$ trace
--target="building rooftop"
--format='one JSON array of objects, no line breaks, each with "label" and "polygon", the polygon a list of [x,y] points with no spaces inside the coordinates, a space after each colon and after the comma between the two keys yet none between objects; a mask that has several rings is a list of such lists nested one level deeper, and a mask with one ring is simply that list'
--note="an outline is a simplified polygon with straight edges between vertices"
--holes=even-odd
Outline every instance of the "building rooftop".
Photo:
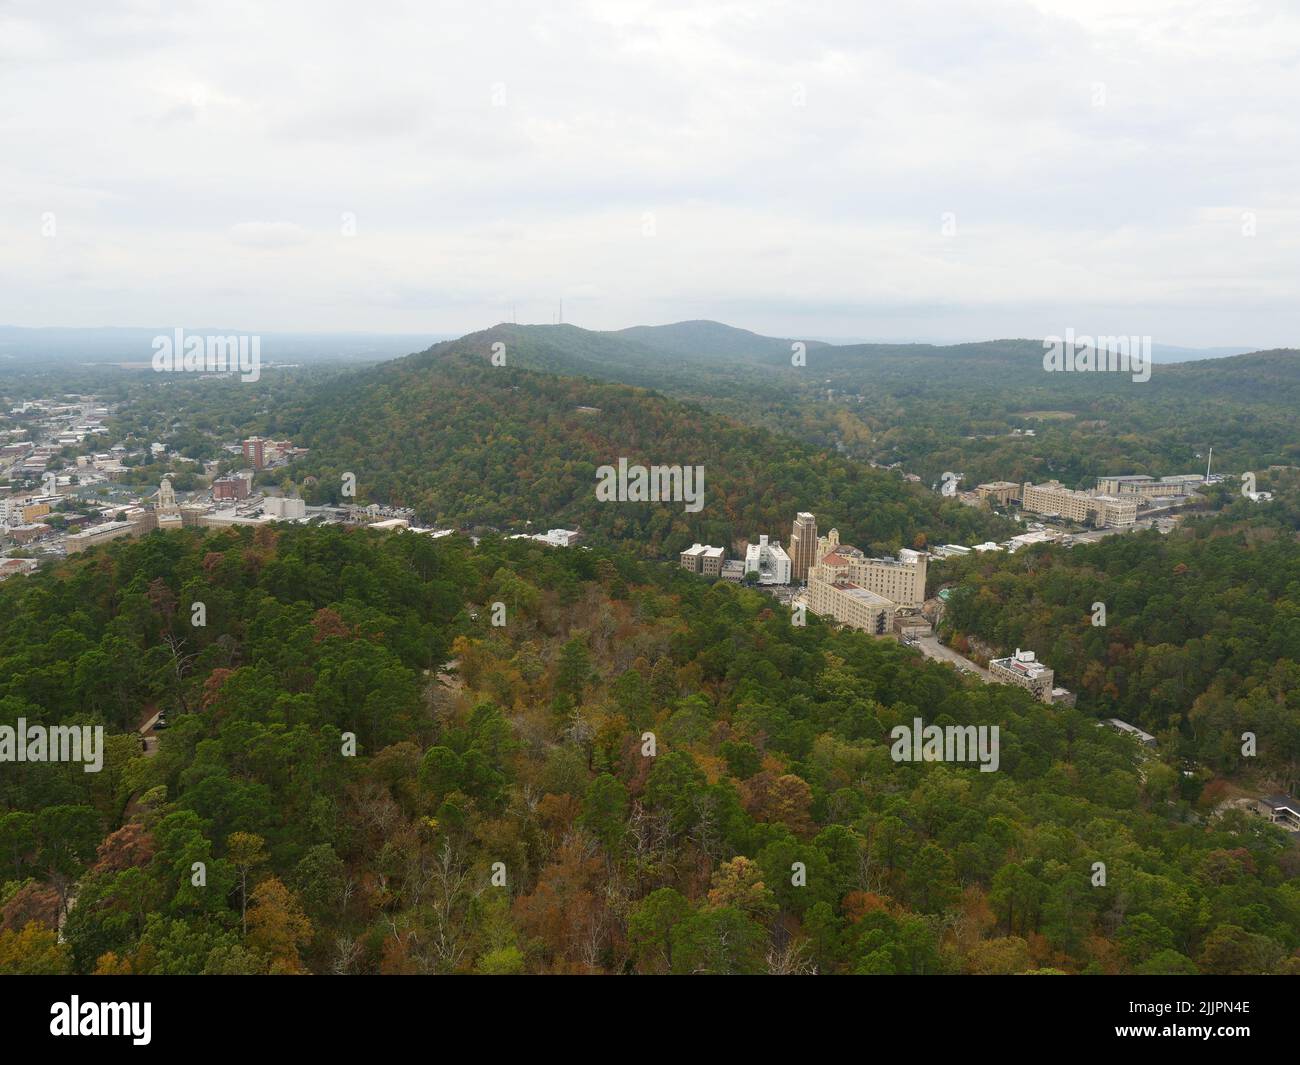
[{"label": "building rooftop", "polygon": [[1131,735],[1135,736],[1144,743],[1156,743],[1155,737],[1141,729],[1117,718],[1109,718],[1108,723],[1118,730]]},{"label": "building rooftop", "polygon": [[878,608],[888,608],[892,609],[894,605],[892,601],[858,585],[848,582],[838,582],[833,585],[836,589],[866,605]]}]

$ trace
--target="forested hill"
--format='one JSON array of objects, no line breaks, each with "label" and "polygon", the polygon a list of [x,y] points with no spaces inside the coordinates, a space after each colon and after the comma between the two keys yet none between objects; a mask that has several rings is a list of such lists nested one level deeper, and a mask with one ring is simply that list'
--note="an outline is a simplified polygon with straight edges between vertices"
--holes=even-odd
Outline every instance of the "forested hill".
[{"label": "forested hill", "polygon": [[[1047,548],[945,561],[935,576],[956,582],[943,622],[960,650],[970,636],[1001,651],[1030,646],[1055,667],[1057,680],[1078,694],[1080,709],[1101,716],[1119,716],[1159,736],[1165,747],[1221,773],[1252,774],[1260,790],[1297,790],[1300,784],[1300,512],[1293,480],[1291,489],[1265,505],[1239,498],[1218,516],[1189,522],[1170,536],[1154,532],[1116,536],[1068,550]],[[1256,754],[1243,758],[1241,736],[1248,731],[1258,739]],[[1104,625],[1095,623],[1097,602],[1105,605]]]},{"label": "forested hill", "polygon": [[[929,541],[976,540],[1004,534],[1011,526],[996,517],[940,498],[904,481],[897,472],[877,470],[790,438],[728,420],[701,407],[636,387],[520,368],[520,361],[545,366],[548,347],[525,348],[509,326],[435,346],[426,352],[331,382],[288,428],[312,451],[293,471],[309,501],[338,500],[344,472],[356,474],[359,498],[412,507],[429,523],[522,529],[529,520],[538,528],[579,525],[591,535],[632,542],[653,556],[669,555],[696,540],[729,545],[764,533],[785,538],[797,510],[813,510],[823,523],[839,525],[845,541],[883,549]],[[598,503],[595,494],[597,468],[622,458],[635,465],[704,466],[704,507],[690,514],[681,503]],[[506,366],[491,364],[492,344],[504,341]]]},{"label": "forested hill", "polygon": [[[0,974],[485,973],[1300,973],[1298,858],[1282,830],[1236,808],[1216,812],[1194,782],[1076,710],[1046,708],[1016,686],[978,684],[893,642],[819,623],[796,628],[766,595],[608,551],[560,551],[527,542],[281,525],[243,530],[153,532],[0,584],[0,722],[105,724],[109,739],[101,773],[65,763],[6,764],[0,776]],[[919,717],[930,723],[1000,729],[998,767],[893,760],[890,731]],[[155,753],[144,751],[133,728],[157,708],[170,716]],[[505,626],[490,624],[486,604],[506,604]],[[194,603],[207,605],[206,626],[192,626]],[[446,655],[459,662],[450,675],[436,675]]]},{"label": "forested hill", "polygon": [[932,484],[946,471],[962,472],[966,487],[986,480],[1061,480],[1073,487],[1091,487],[1097,475],[1126,472],[1160,475],[1203,470],[1210,446],[1224,469],[1244,471],[1300,462],[1295,413],[1300,407],[1300,351],[1285,349],[1152,367],[1149,380],[1135,380],[1132,372],[1046,372],[1042,340],[1013,339],[942,346],[918,344],[807,345],[802,365],[792,364],[794,341],[764,337],[713,322],[690,322],[604,333],[574,327],[501,325],[440,347],[444,351],[469,349],[486,355],[491,343],[501,342],[514,365],[648,386],[743,422],[884,464],[897,463]]}]

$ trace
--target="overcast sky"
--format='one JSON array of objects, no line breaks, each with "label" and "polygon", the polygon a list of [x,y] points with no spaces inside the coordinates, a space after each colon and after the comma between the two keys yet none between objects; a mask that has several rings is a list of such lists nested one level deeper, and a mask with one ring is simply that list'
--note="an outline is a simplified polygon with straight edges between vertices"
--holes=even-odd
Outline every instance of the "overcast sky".
[{"label": "overcast sky", "polygon": [[551,322],[562,298],[566,321],[597,329],[707,317],[778,335],[961,339],[1077,333],[1150,335],[1160,344],[1274,347],[1300,344],[1300,5],[1220,0],[979,0],[975,2],[614,2],[128,3],[0,2],[0,324],[165,326],[457,333],[505,320]]}]

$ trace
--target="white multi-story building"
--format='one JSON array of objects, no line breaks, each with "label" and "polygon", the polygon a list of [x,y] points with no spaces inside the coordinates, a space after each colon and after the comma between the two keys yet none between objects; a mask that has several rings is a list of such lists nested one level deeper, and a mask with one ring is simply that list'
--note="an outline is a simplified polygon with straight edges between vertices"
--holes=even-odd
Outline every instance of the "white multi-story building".
[{"label": "white multi-story building", "polygon": [[766,534],[761,534],[758,543],[748,544],[744,565],[744,573],[757,573],[761,585],[785,585],[791,583],[792,571],[792,561],[779,542],[770,540]]},{"label": "white multi-story building", "polygon": [[263,510],[264,514],[283,520],[305,519],[306,515],[306,504],[303,499],[294,497],[286,497],[266,496],[263,501]]}]

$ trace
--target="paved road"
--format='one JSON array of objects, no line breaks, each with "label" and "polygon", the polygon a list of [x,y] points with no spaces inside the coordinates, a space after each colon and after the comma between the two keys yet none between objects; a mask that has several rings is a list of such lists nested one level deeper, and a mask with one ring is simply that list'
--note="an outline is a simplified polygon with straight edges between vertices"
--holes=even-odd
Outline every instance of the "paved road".
[{"label": "paved road", "polygon": [[987,683],[995,683],[994,679],[985,669],[946,646],[941,644],[936,636],[929,636],[918,639],[915,645],[925,656],[938,661],[946,661],[958,667],[962,667],[976,673]]}]

